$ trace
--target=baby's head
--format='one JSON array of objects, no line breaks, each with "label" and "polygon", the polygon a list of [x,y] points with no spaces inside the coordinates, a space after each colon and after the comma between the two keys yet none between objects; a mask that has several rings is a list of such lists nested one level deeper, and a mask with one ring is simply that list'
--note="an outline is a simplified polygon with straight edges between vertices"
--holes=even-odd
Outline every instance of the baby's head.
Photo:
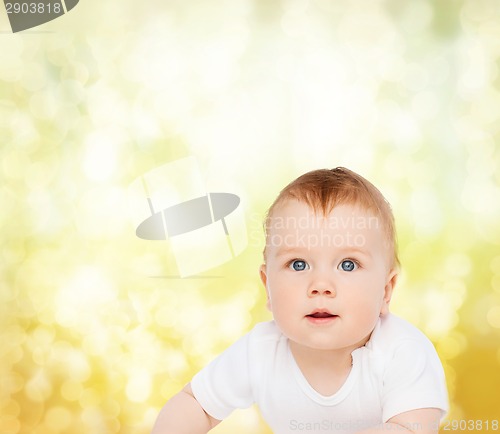
[{"label": "baby's head", "polygon": [[275,211],[290,200],[296,200],[305,204],[317,215],[327,216],[338,205],[349,205],[361,208],[375,218],[378,224],[382,225],[385,235],[386,248],[389,254],[389,264],[391,269],[397,269],[400,265],[397,252],[397,241],[393,213],[390,205],[378,189],[366,179],[352,171],[342,167],[338,167],[334,169],[325,169],[315,170],[304,174],[293,181],[282,190],[268,210],[264,225],[266,240],[266,245],[264,249],[264,262],[266,258],[266,253],[270,240],[270,230]]},{"label": "baby's head", "polygon": [[392,293],[396,281],[399,264],[397,254],[394,221],[390,206],[379,191],[370,182],[343,167],[330,170],[319,170],[307,173],[298,178],[283,189],[269,210],[265,221],[266,243],[264,254],[264,262],[260,270],[261,278],[266,288],[268,304],[277,325],[293,344],[318,349],[355,349],[366,343],[380,316],[387,314]]}]

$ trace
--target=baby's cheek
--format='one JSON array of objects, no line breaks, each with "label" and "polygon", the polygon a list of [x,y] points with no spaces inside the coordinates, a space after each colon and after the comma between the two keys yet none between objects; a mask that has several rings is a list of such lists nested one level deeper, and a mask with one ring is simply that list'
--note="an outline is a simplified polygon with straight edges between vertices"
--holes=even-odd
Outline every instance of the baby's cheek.
[{"label": "baby's cheek", "polygon": [[371,322],[373,318],[379,315],[381,302],[379,297],[375,297],[371,295],[364,295],[352,299],[351,307],[353,315],[357,317],[360,323]]}]

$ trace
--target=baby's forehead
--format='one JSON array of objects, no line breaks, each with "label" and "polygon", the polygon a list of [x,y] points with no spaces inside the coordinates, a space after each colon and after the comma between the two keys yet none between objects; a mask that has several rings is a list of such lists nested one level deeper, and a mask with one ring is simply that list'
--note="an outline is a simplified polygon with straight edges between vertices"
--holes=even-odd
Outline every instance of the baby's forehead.
[{"label": "baby's forehead", "polygon": [[356,229],[379,228],[382,223],[379,216],[366,207],[358,204],[343,203],[335,205],[329,210],[316,209],[308,204],[294,199],[286,201],[274,208],[272,213],[268,216],[266,224],[267,229],[316,229],[322,226],[326,226],[332,229]]},{"label": "baby's forehead", "polygon": [[363,253],[367,257],[385,257],[390,250],[390,244],[379,218],[372,213],[360,206],[346,204],[338,205],[326,214],[320,210],[316,211],[307,204],[296,201],[284,204],[275,210],[269,217],[266,235],[266,252],[273,256],[301,255],[305,252],[316,252],[321,255],[338,254],[353,254],[354,249],[358,255]]}]

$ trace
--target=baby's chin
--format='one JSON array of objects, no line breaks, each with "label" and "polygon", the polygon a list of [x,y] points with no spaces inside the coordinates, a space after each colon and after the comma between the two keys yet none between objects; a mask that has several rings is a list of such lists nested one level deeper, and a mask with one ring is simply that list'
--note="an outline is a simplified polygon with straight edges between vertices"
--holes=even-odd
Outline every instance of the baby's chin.
[{"label": "baby's chin", "polygon": [[307,351],[311,351],[316,352],[320,351],[329,352],[336,352],[340,350],[344,350],[346,348],[342,345],[334,345],[331,341],[318,339],[310,340],[295,340],[288,338],[290,343],[291,348],[295,348]]},{"label": "baby's chin", "polygon": [[344,354],[351,353],[357,349],[364,347],[369,340],[373,331],[367,333],[366,330],[364,332],[357,334],[353,334],[350,339],[337,339],[333,338],[327,334],[323,335],[310,336],[306,338],[293,339],[293,337],[287,336],[292,347],[301,348],[305,350],[332,352],[336,352]]}]

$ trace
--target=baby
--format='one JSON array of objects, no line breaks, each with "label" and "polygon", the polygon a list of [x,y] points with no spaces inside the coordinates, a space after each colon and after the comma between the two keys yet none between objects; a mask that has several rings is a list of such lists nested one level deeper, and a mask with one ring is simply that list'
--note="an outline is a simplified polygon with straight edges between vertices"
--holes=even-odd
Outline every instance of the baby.
[{"label": "baby", "polygon": [[190,384],[167,402],[156,421],[153,434],[191,434],[208,432],[235,409],[257,404],[265,420],[276,434],[297,432],[320,433],[380,433],[385,429],[426,434],[438,432],[439,422],[448,409],[446,384],[442,366],[432,344],[418,329],[388,311],[399,268],[393,215],[390,206],[376,187],[359,175],[344,168],[308,172],[284,188],[270,208],[265,222],[266,244],[260,275],[266,289],[268,306],[275,320],[259,324],[194,376]]}]

